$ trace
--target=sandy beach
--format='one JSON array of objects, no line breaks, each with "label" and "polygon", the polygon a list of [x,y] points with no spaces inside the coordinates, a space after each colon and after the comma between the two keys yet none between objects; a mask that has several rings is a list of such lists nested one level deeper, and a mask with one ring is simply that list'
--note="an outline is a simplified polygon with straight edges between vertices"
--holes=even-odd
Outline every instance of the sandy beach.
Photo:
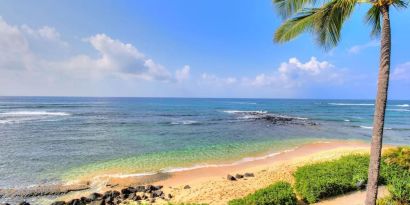
[{"label": "sandy beach", "polygon": [[[326,140],[302,145],[293,149],[270,155],[240,161],[235,163],[231,163],[201,167],[197,168],[191,168],[170,173],[165,173],[148,176],[116,176],[94,178],[95,181],[90,181],[91,189],[80,192],[74,192],[59,198],[65,200],[76,197],[85,196],[92,192],[102,192],[113,189],[118,190],[124,187],[150,183],[151,184],[164,186],[163,191],[173,196],[171,202],[180,203],[188,203],[226,204],[229,200],[242,197],[259,189],[267,186],[279,180],[283,180],[288,182],[293,183],[292,173],[300,166],[310,163],[334,159],[353,153],[368,153],[370,147],[367,143],[360,141],[352,141]],[[248,177],[234,181],[230,181],[225,177],[229,174],[234,175],[237,174],[254,173],[255,177]],[[157,200],[156,204],[163,204],[168,202]],[[186,184],[191,188],[185,188]]]}]

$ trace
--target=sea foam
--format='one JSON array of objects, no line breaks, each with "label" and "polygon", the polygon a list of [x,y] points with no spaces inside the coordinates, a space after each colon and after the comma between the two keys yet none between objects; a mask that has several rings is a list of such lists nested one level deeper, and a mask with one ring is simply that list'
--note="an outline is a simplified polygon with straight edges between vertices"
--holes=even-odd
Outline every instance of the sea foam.
[{"label": "sea foam", "polygon": [[369,103],[370,104],[365,103],[328,103],[329,105],[344,106],[372,106],[375,104],[371,104]]},{"label": "sea foam", "polygon": [[0,113],[0,115],[15,116],[40,116],[44,115],[53,116],[67,116],[71,114],[64,112],[57,112],[39,111],[15,111],[13,112],[8,112]]},{"label": "sea foam", "polygon": [[400,105],[396,105],[394,106],[403,107],[410,107],[410,105],[408,104],[402,104]]},{"label": "sea foam", "polygon": [[191,120],[184,120],[182,121],[177,121],[169,123],[172,125],[190,125],[201,124],[197,121]]}]

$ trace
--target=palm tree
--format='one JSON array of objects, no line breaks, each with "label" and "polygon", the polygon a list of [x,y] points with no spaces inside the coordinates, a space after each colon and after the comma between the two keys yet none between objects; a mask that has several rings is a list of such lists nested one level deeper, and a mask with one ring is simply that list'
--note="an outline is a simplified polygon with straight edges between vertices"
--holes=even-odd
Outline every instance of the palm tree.
[{"label": "palm tree", "polygon": [[381,32],[381,42],[380,63],[378,79],[377,93],[374,117],[370,159],[367,188],[366,205],[372,205],[376,204],[377,194],[377,185],[379,174],[385,114],[387,99],[389,79],[391,51],[391,32],[389,10],[391,6],[398,8],[407,8],[408,0],[325,0],[321,1],[313,0],[272,0],[275,6],[285,21],[276,31],[274,37],[274,41],[281,43],[289,41],[296,37],[303,32],[309,32],[315,35],[318,44],[326,49],[334,47],[339,43],[341,35],[341,29],[343,24],[351,15],[356,5],[363,3],[367,3],[371,6],[366,15],[366,21],[371,27],[371,36],[379,36]]}]

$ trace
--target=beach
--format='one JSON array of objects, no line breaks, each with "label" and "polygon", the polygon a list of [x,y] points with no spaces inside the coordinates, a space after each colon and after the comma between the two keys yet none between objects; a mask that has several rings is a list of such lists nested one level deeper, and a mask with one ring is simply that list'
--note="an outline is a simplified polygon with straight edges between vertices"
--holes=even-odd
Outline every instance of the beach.
[{"label": "beach", "polygon": [[[104,192],[108,190],[121,190],[122,188],[144,184],[162,185],[164,193],[170,194],[174,197],[169,202],[182,203],[196,203],[219,204],[225,204],[230,200],[242,197],[257,190],[268,186],[277,181],[285,181],[293,183],[292,173],[296,170],[297,167],[311,163],[335,159],[352,153],[361,154],[369,152],[369,145],[362,141],[351,141],[327,140],[325,141],[319,141],[298,146],[293,149],[284,151],[273,155],[256,157],[251,160],[228,164],[220,164],[216,166],[196,168],[195,167],[170,173],[166,176],[160,177],[154,175],[150,176],[119,176],[101,177],[97,179],[101,181],[90,181],[90,184],[95,186],[88,190],[69,194],[57,199],[60,200],[68,200],[73,198],[77,198],[91,194],[90,190],[95,191]],[[245,174],[243,173],[252,173],[255,177],[246,177],[233,181],[227,180],[227,175]],[[169,201],[157,200],[156,204],[167,204]]]}]

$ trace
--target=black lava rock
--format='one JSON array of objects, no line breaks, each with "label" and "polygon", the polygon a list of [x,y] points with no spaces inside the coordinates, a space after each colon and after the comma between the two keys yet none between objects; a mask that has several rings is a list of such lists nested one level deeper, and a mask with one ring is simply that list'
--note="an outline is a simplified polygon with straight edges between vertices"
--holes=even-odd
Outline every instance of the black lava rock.
[{"label": "black lava rock", "polygon": [[237,174],[236,173],[235,178],[240,179],[244,177],[245,176],[241,174]]},{"label": "black lava rock", "polygon": [[99,193],[93,193],[91,194],[87,197],[87,198],[92,201],[94,201],[98,199],[101,199],[103,195]]},{"label": "black lava rock", "polygon": [[93,201],[89,204],[92,205],[105,205],[105,201],[101,199],[99,199],[94,201]]},{"label": "black lava rock", "polygon": [[145,186],[136,186],[135,188],[135,192],[145,192],[146,189]]},{"label": "black lava rock", "polygon": [[244,176],[247,177],[254,177],[254,174],[252,173],[245,173]]},{"label": "black lava rock", "polygon": [[164,194],[163,191],[159,190],[155,190],[157,191],[154,191],[151,193],[152,197],[153,198],[162,196]]},{"label": "black lava rock", "polygon": [[73,199],[71,200],[68,202],[67,201],[67,205],[84,205],[86,204],[79,199]]},{"label": "black lava rock", "polygon": [[65,201],[58,201],[51,203],[51,205],[65,205],[66,204]]},{"label": "black lava rock", "polygon": [[233,176],[228,174],[227,177],[228,180],[232,181],[236,181],[236,178]]}]

